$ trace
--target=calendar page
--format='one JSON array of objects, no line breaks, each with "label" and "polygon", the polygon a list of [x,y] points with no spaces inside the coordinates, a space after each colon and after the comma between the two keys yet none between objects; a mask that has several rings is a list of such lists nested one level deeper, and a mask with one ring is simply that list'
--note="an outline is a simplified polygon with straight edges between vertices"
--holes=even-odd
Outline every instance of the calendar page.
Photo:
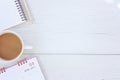
[{"label": "calendar page", "polygon": [[28,59],[26,59],[26,58],[17,62],[17,63],[10,66],[6,67],[0,69],[0,80],[45,80],[41,70],[38,62],[36,57]]}]

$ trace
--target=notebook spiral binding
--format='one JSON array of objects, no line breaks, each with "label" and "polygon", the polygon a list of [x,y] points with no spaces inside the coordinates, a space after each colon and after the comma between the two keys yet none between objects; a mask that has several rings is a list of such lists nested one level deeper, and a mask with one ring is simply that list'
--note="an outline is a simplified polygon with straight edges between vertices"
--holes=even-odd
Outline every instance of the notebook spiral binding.
[{"label": "notebook spiral binding", "polygon": [[5,71],[6,73],[6,69],[4,68],[0,68],[0,74],[4,73]]},{"label": "notebook spiral binding", "polygon": [[21,1],[19,0],[15,0],[15,4],[17,8],[20,15],[22,21],[26,21],[27,19],[22,6],[21,3]]},{"label": "notebook spiral binding", "polygon": [[[18,67],[19,66],[23,65],[27,63],[27,59],[25,59],[27,58],[23,59],[17,62]],[[7,68],[3,67],[4,68],[0,68],[0,74],[1,74],[5,73]],[[13,66],[13,65],[12,64],[12,66]],[[10,67],[11,67],[11,66],[10,65]],[[8,66],[8,68],[9,68],[9,67]]]},{"label": "notebook spiral binding", "polygon": [[23,59],[17,62],[18,66],[20,66],[26,63],[27,63],[27,59],[25,59],[27,58]]}]

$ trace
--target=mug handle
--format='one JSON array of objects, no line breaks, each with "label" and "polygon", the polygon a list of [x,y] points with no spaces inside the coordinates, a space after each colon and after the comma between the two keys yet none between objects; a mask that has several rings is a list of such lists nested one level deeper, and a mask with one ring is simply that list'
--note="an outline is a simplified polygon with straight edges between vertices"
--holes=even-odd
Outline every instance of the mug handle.
[{"label": "mug handle", "polygon": [[33,46],[29,45],[25,45],[24,49],[27,50],[29,50],[33,49]]}]

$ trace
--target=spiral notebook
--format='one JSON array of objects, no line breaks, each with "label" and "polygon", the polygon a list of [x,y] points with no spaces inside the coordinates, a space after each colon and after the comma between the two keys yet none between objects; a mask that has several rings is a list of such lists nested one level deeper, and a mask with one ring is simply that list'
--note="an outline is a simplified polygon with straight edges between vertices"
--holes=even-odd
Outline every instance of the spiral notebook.
[{"label": "spiral notebook", "polygon": [[36,57],[32,57],[34,58],[26,59],[26,58],[19,61],[15,64],[5,67],[0,69],[0,80],[45,80],[44,76],[43,75],[37,59]]},{"label": "spiral notebook", "polygon": [[26,7],[25,3],[26,5],[25,0],[1,0],[0,3],[0,11],[1,9],[0,14],[0,31],[4,30],[5,29],[9,28],[22,23],[27,21],[27,17],[25,13],[25,9],[24,4]]}]

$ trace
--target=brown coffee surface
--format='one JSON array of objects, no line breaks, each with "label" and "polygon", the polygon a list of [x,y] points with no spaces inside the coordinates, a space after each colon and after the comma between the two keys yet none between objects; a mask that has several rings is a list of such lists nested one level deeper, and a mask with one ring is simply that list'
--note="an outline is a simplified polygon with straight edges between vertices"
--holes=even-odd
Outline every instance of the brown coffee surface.
[{"label": "brown coffee surface", "polygon": [[6,60],[10,60],[16,58],[20,53],[22,49],[22,44],[20,40],[17,36],[12,33],[6,33],[1,35],[0,36],[0,58],[2,58]]}]

